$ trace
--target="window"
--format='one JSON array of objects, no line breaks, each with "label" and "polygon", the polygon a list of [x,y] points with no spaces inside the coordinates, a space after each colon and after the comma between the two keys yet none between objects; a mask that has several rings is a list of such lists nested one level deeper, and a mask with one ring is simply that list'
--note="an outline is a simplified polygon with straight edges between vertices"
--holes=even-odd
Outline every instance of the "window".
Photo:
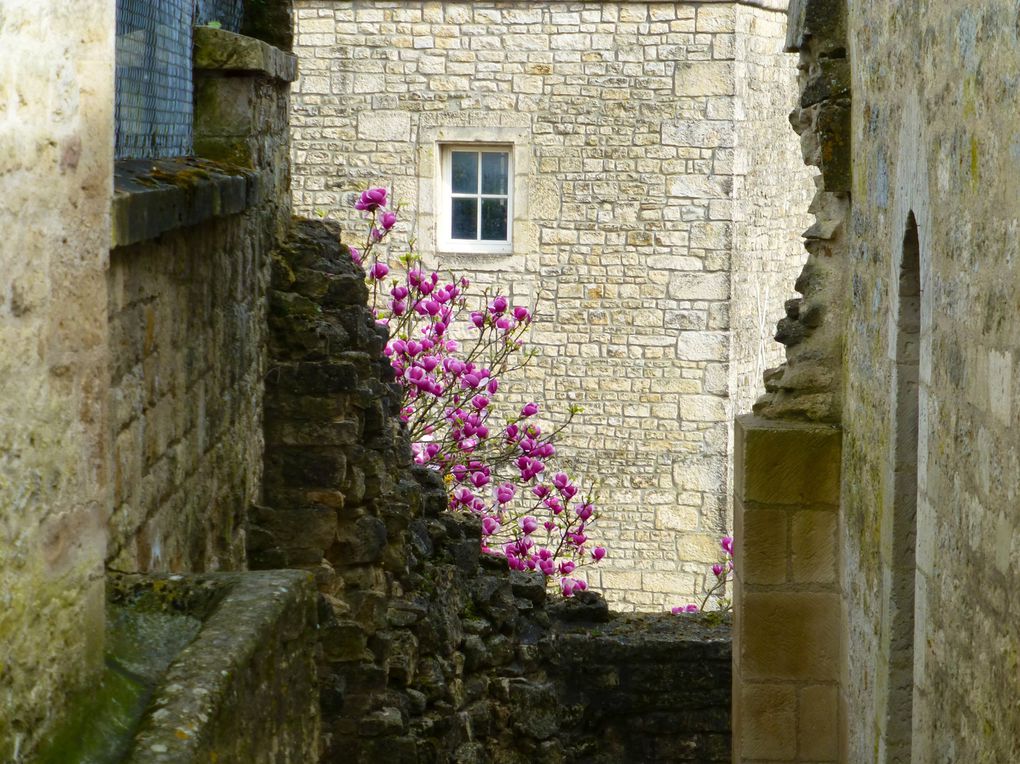
[{"label": "window", "polygon": [[504,145],[451,144],[442,146],[442,195],[437,238],[441,251],[464,253],[512,253],[513,186],[512,147]]}]

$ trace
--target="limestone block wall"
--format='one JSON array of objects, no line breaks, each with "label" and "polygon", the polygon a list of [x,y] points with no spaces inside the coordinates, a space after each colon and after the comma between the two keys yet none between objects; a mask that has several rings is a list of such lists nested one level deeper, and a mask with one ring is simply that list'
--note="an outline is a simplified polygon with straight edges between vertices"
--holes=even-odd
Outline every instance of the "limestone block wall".
[{"label": "limestone block wall", "polygon": [[[1020,683],[1013,665],[1019,639],[1017,578],[1020,574],[1016,498],[1020,448],[1017,368],[1020,339],[1017,216],[1020,140],[1015,119],[1020,95],[1005,83],[1019,76],[1015,5],[997,0],[976,5],[958,0],[929,11],[910,5],[891,15],[854,3],[848,7],[849,50],[853,68],[853,206],[851,222],[844,417],[843,553],[849,639],[846,676],[848,761],[894,760],[905,737],[897,731],[905,722],[913,761],[991,761],[1016,759],[1020,725],[1015,709]],[[903,517],[902,462],[897,452],[912,432],[916,439],[915,514]],[[894,628],[901,580],[913,594],[911,639],[898,642]],[[896,550],[896,536],[905,529],[917,564],[904,571]],[[912,306],[901,273],[918,270],[921,304]],[[917,331],[918,354],[911,362],[899,340]],[[919,373],[916,387],[902,387],[905,359]],[[908,647],[907,677],[895,672]],[[913,416],[901,405],[912,397],[917,414]],[[913,330],[905,317],[917,309]]]},{"label": "limestone block wall", "polygon": [[[794,64],[781,50],[783,14],[738,3],[618,2],[345,2],[302,0],[296,6],[296,50],[302,63],[293,110],[295,210],[308,215],[320,210],[352,229],[356,222],[349,208],[352,190],[373,182],[391,186],[402,205],[401,235],[415,235],[420,250],[482,284],[496,284],[519,300],[538,303],[538,318],[530,340],[539,352],[517,394],[520,401],[535,398],[555,421],[571,402],[584,408],[563,443],[582,473],[603,480],[601,529],[612,554],[594,580],[620,609],[659,609],[695,595],[728,521],[727,490],[731,400],[738,378],[747,388],[769,353],[763,341],[772,323],[748,287],[781,295],[787,259],[800,256],[784,225],[805,192],[796,182],[782,184],[768,168],[783,164],[797,141],[777,127],[793,99]],[[482,140],[513,144],[516,169],[513,253],[499,256],[453,255],[436,252],[437,152],[442,142]],[[734,251],[747,248],[740,284],[739,342],[754,340],[754,350],[731,355]],[[752,235],[751,227],[768,218],[770,205],[779,210],[775,221]],[[752,194],[737,176],[771,184]],[[736,84],[742,75],[764,78],[755,88]]]},{"label": "limestone block wall", "polygon": [[109,454],[101,438],[107,424],[107,348],[105,328],[106,283],[103,276],[109,249],[109,211],[112,188],[114,4],[89,0],[44,5],[14,0],[0,10],[0,203],[0,495],[0,729],[0,760],[17,761],[30,753],[63,710],[69,694],[87,683],[102,665],[104,525],[108,492]]}]

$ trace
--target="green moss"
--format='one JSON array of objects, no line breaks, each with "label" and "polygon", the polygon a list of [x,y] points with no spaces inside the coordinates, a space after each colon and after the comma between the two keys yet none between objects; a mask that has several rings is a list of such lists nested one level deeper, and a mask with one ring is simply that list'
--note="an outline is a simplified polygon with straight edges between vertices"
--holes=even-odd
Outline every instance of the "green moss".
[{"label": "green moss", "polygon": [[197,634],[202,623],[190,617],[138,611],[112,605],[108,612],[108,640],[104,673],[98,683],[72,697],[67,712],[55,733],[48,738],[35,760],[40,764],[104,764],[122,761],[130,752],[135,732],[158,680],[172,660]]},{"label": "green moss", "polygon": [[152,180],[169,184],[184,189],[193,189],[202,181],[209,180],[211,176],[207,170],[197,167],[190,167],[173,172],[168,172],[156,166],[152,171],[149,176]]}]

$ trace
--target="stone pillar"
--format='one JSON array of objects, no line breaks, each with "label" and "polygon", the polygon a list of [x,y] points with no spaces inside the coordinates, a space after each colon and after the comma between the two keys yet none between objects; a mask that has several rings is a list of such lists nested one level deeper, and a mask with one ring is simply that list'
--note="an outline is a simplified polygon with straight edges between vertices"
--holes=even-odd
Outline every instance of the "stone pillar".
[{"label": "stone pillar", "polygon": [[113,0],[69,0],[57,3],[5,0],[0,5],[0,266],[0,740],[0,762],[30,761],[37,743],[49,734],[74,691],[90,683],[102,665],[104,605],[103,566],[109,483],[109,447],[105,440],[108,382],[105,271],[108,259],[113,168],[114,8]]},{"label": "stone pillar", "polygon": [[842,432],[838,426],[768,420],[745,415],[735,421],[734,503],[735,531],[733,722],[734,762],[836,762],[838,757],[838,704],[840,601],[837,580],[837,536]]},{"label": "stone pillar", "polygon": [[290,182],[289,101],[290,83],[297,78],[297,60],[295,56],[261,40],[209,27],[197,27],[194,36],[195,104],[194,142],[196,154],[201,157],[259,171],[262,199],[274,205],[275,209],[266,219],[275,223],[275,230],[267,232],[278,240],[283,237],[290,220]]}]

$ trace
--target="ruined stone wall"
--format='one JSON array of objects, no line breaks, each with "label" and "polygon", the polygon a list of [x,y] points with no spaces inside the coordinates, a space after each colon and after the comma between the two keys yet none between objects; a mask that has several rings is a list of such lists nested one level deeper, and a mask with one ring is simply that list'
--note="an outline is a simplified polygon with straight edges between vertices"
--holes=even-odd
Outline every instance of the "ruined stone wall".
[{"label": "ruined stone wall", "polygon": [[103,620],[102,570],[109,460],[105,445],[107,357],[104,271],[109,248],[109,211],[112,189],[114,4],[89,0],[44,5],[11,0],[0,11],[0,183],[0,475],[0,761],[18,761],[30,753],[64,709],[68,695],[91,680],[101,667]]},{"label": "ruined stone wall", "polygon": [[799,52],[798,102],[790,115],[791,126],[799,134],[803,161],[820,172],[815,179],[816,191],[809,207],[815,221],[803,234],[808,257],[793,286],[800,296],[785,303],[786,316],[779,322],[775,338],[785,346],[785,363],[765,373],[766,394],[754,404],[754,412],[768,418],[833,423],[840,421],[842,384],[841,365],[846,309],[847,224],[850,201],[850,87],[843,0],[794,0],[789,9],[787,48]]},{"label": "ruined stone wall", "polygon": [[321,686],[325,761],[416,763],[420,762],[647,761],[727,761],[729,746],[729,625],[710,618],[663,616],[612,617],[601,597],[588,592],[569,602],[549,602],[541,574],[508,573],[505,561],[480,555],[481,527],[476,517],[446,512],[446,491],[434,472],[411,466],[409,446],[396,418],[399,405],[388,362],[380,353],[384,339],[371,318],[363,274],[338,241],[338,227],[304,220],[274,259],[269,372],[267,376],[265,502],[253,515],[249,546],[252,567],[300,567],[314,572],[320,588]]},{"label": "ruined stone wall", "polygon": [[[369,182],[390,185],[402,205],[401,235],[415,235],[421,252],[436,255],[437,150],[444,140],[513,143],[516,168],[513,254],[498,256],[440,255],[443,264],[540,306],[530,340],[539,353],[516,392],[522,402],[535,397],[555,421],[571,402],[585,409],[565,435],[563,454],[572,454],[580,472],[603,481],[599,535],[606,539],[611,555],[593,580],[620,609],[657,609],[699,591],[727,523],[727,469],[731,384],[731,256],[738,241],[746,244],[770,282],[784,268],[767,264],[799,255],[778,223],[752,242],[748,225],[765,214],[765,193],[739,213],[734,180],[738,125],[737,69],[765,76],[780,102],[794,85],[778,51],[782,14],[741,8],[740,29],[755,38],[743,47],[748,65],[736,63],[738,12],[734,3],[554,2],[490,2],[366,3],[303,0],[297,4],[296,50],[303,64],[294,107],[295,209],[305,215],[321,210],[353,229],[350,191]],[[774,126],[776,115],[748,90],[746,174],[760,174],[796,145],[793,137],[775,130],[750,139],[752,117]],[[741,342],[750,341],[750,325],[768,334],[771,327],[742,310]],[[736,358],[744,381],[752,375],[741,367],[758,362],[759,335],[748,358]],[[775,202],[797,201],[796,184],[789,184]]]},{"label": "ruined stone wall", "polygon": [[763,373],[783,360],[783,345],[768,340],[783,313],[783,302],[794,295],[793,286],[806,258],[800,236],[813,220],[807,211],[813,186],[810,180],[814,173],[803,165],[799,143],[790,138],[789,112],[795,107],[797,84],[796,56],[783,50],[787,17],[757,7],[740,5],[736,9],[735,57],[736,63],[736,97],[733,102],[737,134],[734,160],[732,277],[730,307],[730,393],[733,413],[748,412],[761,391]]},{"label": "ruined stone wall", "polygon": [[[1017,759],[1020,722],[1012,703],[1020,694],[1015,664],[1020,628],[1016,618],[1018,574],[1016,495],[1020,448],[1016,350],[1020,341],[1017,218],[1020,142],[1016,119],[1020,96],[1013,84],[1019,76],[1016,4],[999,0],[978,4],[957,0],[932,6],[905,4],[892,8],[855,3],[849,5],[849,51],[853,69],[853,203],[846,363],[843,534],[849,664],[845,678],[849,761],[895,760],[895,727],[911,710],[885,701],[896,696],[897,643],[893,629],[902,592],[895,588],[904,574],[894,547],[898,532],[916,533],[916,567],[903,582],[913,594],[912,658],[905,681],[913,683],[913,761],[1008,761]],[[909,262],[911,217],[916,223],[920,284],[919,334],[918,388],[904,390],[896,383],[905,370],[896,337],[911,330],[900,318],[911,307],[900,283],[901,267]],[[917,436],[916,517],[901,518],[897,447],[912,430]],[[901,405],[910,396],[919,407],[916,425]]]}]

